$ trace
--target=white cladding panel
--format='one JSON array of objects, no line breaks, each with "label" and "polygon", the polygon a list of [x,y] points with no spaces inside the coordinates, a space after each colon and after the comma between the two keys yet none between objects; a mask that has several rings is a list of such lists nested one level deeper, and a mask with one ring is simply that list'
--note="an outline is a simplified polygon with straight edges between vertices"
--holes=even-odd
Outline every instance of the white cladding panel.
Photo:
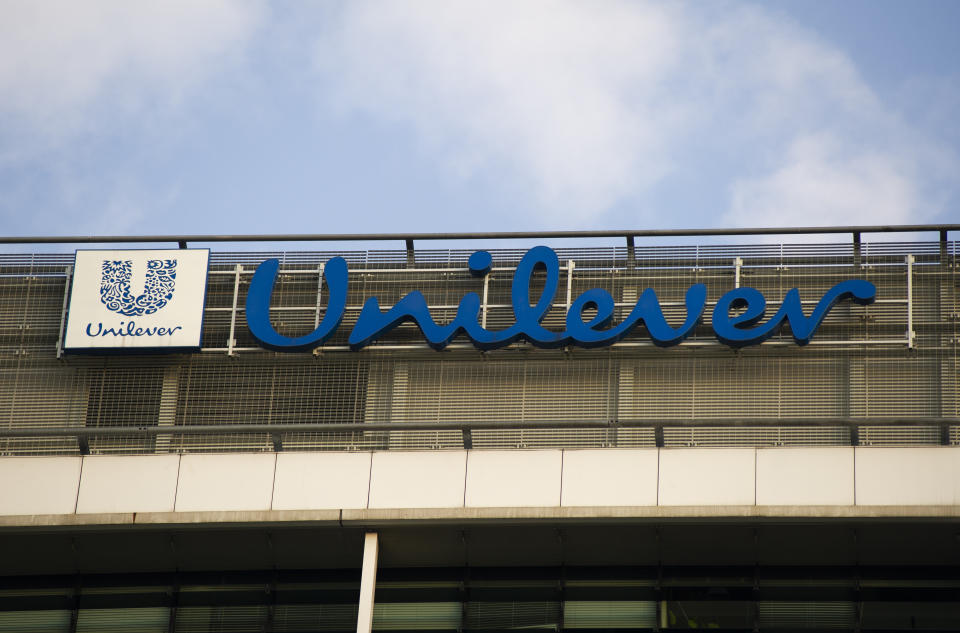
[{"label": "white cladding panel", "polygon": [[862,505],[960,505],[960,447],[886,448],[861,448],[856,448],[856,504]]},{"label": "white cladding panel", "polygon": [[466,451],[395,451],[373,453],[370,475],[369,508],[429,508],[462,507],[464,503],[464,483],[467,455]]},{"label": "white cladding panel", "polygon": [[272,508],[278,510],[323,509],[362,509],[367,507],[370,486],[371,452],[346,453],[314,452],[310,453],[278,453],[277,459]]},{"label": "white cladding panel", "polygon": [[690,449],[661,449],[660,454],[660,468],[658,504],[664,506],[754,505],[755,501],[755,449],[725,449],[694,448]]},{"label": "white cladding panel", "polygon": [[180,455],[173,454],[148,456],[88,456],[84,458],[76,513],[161,512],[173,512],[175,504]]},{"label": "white cladding panel", "polygon": [[75,512],[81,467],[81,457],[8,457],[0,459],[0,515],[69,514]]},{"label": "white cladding panel", "polygon": [[269,510],[271,506],[276,455],[271,453],[259,454],[206,454],[182,455],[175,510],[179,512],[188,511],[224,511]]},{"label": "white cladding panel", "polygon": [[565,450],[563,455],[561,506],[652,506],[657,504],[658,449],[596,449],[592,450]]},{"label": "white cladding panel", "polygon": [[321,453],[282,453],[0,458],[0,516],[45,514],[279,510],[553,507],[710,506],[960,506],[960,447],[898,448],[859,448],[833,447],[776,449],[648,449],[412,451]]},{"label": "white cladding panel", "polygon": [[478,450],[470,452],[467,461],[467,472],[465,506],[470,507],[537,507],[560,506],[562,450],[543,450],[535,451],[517,450],[495,451]]},{"label": "white cladding panel", "polygon": [[826,448],[777,448],[757,450],[757,505],[854,505],[854,447],[830,447]]}]

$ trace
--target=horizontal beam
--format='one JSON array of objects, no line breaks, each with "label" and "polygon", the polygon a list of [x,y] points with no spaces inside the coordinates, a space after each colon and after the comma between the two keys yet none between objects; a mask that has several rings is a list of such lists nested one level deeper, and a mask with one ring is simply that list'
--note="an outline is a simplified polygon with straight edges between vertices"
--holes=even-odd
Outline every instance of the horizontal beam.
[{"label": "horizontal beam", "polygon": [[408,243],[418,240],[537,239],[544,238],[622,238],[643,237],[768,235],[804,235],[808,234],[938,232],[944,240],[947,232],[960,230],[960,224],[924,224],[920,225],[881,225],[809,227],[725,228],[699,229],[631,230],[495,232],[400,233],[308,234],[201,235],[94,236],[0,236],[0,243],[11,244],[123,243],[147,243],[172,242],[183,248],[187,243],[242,242],[292,242],[401,241]]},{"label": "horizontal beam", "polygon": [[874,418],[835,417],[829,418],[714,418],[664,420],[569,420],[375,423],[270,423],[242,424],[115,427],[0,427],[0,438],[13,437],[96,437],[218,434],[346,433],[424,431],[457,431],[547,429],[598,429],[677,427],[752,427],[761,426],[784,427],[807,427],[867,425],[918,426],[929,425],[960,424],[960,418],[930,417],[896,418]]}]

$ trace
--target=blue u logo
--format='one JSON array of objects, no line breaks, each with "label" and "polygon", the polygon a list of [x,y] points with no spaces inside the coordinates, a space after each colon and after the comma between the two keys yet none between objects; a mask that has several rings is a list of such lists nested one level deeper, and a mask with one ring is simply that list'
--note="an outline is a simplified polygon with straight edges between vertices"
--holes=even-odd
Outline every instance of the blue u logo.
[{"label": "blue u logo", "polygon": [[173,296],[176,274],[177,260],[148,260],[144,292],[135,296],[131,291],[131,281],[133,264],[130,260],[118,261],[104,260],[102,266],[102,274],[100,294],[101,301],[107,309],[125,316],[139,316],[152,314],[162,309]]}]

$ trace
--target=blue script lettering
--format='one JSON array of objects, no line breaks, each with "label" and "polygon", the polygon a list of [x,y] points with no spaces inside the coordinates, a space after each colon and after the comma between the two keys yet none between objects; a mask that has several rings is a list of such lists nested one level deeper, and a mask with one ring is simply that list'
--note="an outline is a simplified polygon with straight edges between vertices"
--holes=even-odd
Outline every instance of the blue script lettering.
[{"label": "blue script lettering", "polygon": [[[723,295],[717,303],[713,312],[713,328],[719,340],[733,347],[741,347],[760,343],[778,332],[785,322],[789,323],[793,337],[798,345],[807,344],[826,315],[837,302],[848,299],[862,305],[874,303],[876,292],[875,284],[862,280],[846,280],[832,287],[821,299],[810,317],[806,317],[802,309],[799,291],[795,288],[788,291],[778,312],[764,324],[754,327],[765,315],[766,299],[757,289],[745,287],[735,289]],[[742,313],[733,317],[729,317],[730,309],[744,308]]]},{"label": "blue script lettering", "polygon": [[328,306],[322,321],[312,333],[303,336],[292,338],[279,334],[270,323],[269,308],[279,265],[279,259],[269,259],[262,262],[255,272],[248,291],[245,311],[249,330],[254,337],[263,347],[277,351],[306,351],[322,345],[335,332],[343,318],[347,301],[348,270],[346,262],[342,257],[334,257],[326,262],[323,274],[328,292]]},{"label": "blue script lettering", "polygon": [[[624,338],[642,322],[655,345],[672,347],[688,337],[702,320],[708,291],[704,284],[693,284],[685,293],[686,318],[676,329],[667,322],[655,291],[647,287],[623,322],[611,326],[616,306],[610,292],[597,288],[587,290],[575,299],[566,315],[564,332],[554,332],[541,325],[551,307],[559,284],[560,268],[556,252],[543,245],[528,250],[514,272],[511,289],[511,305],[515,323],[505,329],[493,331],[480,327],[481,298],[473,291],[462,297],[453,320],[444,325],[435,322],[422,292],[413,290],[384,312],[377,297],[368,297],[347,340],[352,350],[360,350],[399,325],[409,321],[417,326],[431,348],[442,350],[461,332],[480,350],[497,349],[523,339],[540,348],[554,348],[569,345],[591,348],[608,346]],[[847,298],[864,305],[874,301],[876,290],[872,283],[861,280],[846,280],[828,290],[809,318],[802,312],[798,289],[789,290],[779,311],[766,324],[756,325],[764,317],[766,301],[760,292],[751,288],[736,288],[720,298],[713,312],[714,330],[719,340],[735,348],[761,343],[777,332],[787,321],[798,344],[806,344],[834,304]],[[251,334],[264,347],[277,351],[305,351],[319,346],[333,336],[342,321],[346,308],[349,275],[346,261],[337,256],[326,263],[324,270],[328,299],[324,318],[312,333],[294,338],[279,334],[270,323],[269,309],[280,260],[265,260],[255,271],[246,300],[246,317]],[[490,271],[492,258],[487,251],[477,251],[469,258],[468,267],[473,275],[481,277]],[[540,271],[544,274],[544,286],[533,304],[530,297],[532,276]],[[742,308],[743,312],[731,317],[730,310]],[[597,312],[587,320],[588,311]]]},{"label": "blue script lettering", "polygon": [[135,321],[131,321],[127,322],[121,321],[118,327],[104,327],[103,323],[98,323],[96,332],[92,331],[93,323],[88,323],[85,329],[87,336],[91,337],[104,336],[124,337],[161,336],[171,336],[177,331],[183,329],[182,326],[166,327],[151,327],[145,328],[137,327]]}]

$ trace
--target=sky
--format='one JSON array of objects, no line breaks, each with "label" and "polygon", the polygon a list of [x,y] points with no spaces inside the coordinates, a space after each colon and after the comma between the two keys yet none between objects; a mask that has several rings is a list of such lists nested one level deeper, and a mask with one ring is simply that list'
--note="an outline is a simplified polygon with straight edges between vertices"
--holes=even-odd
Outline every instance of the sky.
[{"label": "sky", "polygon": [[0,233],[8,236],[438,232],[810,226],[960,222],[960,2],[946,0],[596,1],[435,1],[267,2],[260,0],[176,0],[137,4],[122,0],[0,0]]}]

